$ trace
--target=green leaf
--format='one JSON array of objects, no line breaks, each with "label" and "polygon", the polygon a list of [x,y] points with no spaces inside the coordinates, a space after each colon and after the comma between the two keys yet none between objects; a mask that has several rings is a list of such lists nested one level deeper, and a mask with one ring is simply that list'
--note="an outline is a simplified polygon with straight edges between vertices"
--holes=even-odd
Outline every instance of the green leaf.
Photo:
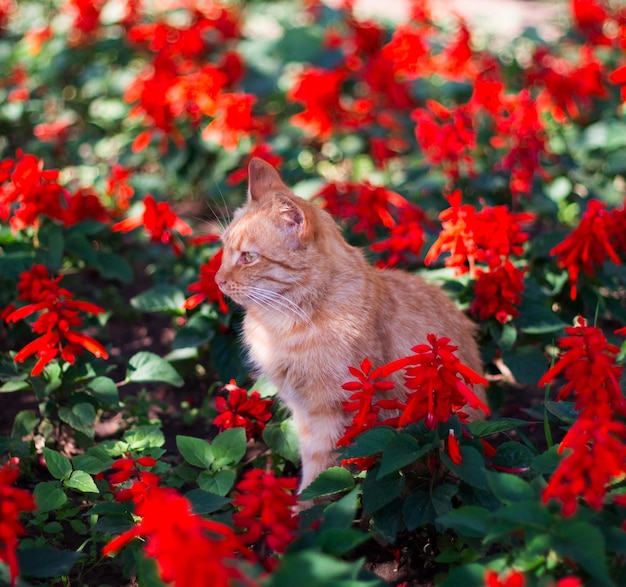
[{"label": "green leaf", "polygon": [[101,458],[89,453],[73,456],[72,463],[75,470],[81,470],[93,475],[103,472],[111,465],[113,459],[107,458]]},{"label": "green leaf", "polygon": [[378,510],[388,504],[399,496],[404,488],[405,478],[398,472],[393,473],[381,478],[378,477],[377,466],[368,471],[367,475],[363,484],[363,506],[364,514],[368,515]]},{"label": "green leaf", "polygon": [[520,315],[515,319],[515,323],[521,331],[527,334],[543,334],[560,331],[569,325],[565,322],[547,305],[533,301],[534,302],[522,303],[520,310]]},{"label": "green leaf", "polygon": [[400,433],[391,438],[384,448],[379,470],[378,475],[379,479],[404,467],[415,462],[430,451],[433,447],[429,444],[422,446],[411,435],[404,433]]},{"label": "green leaf", "polygon": [[51,224],[43,224],[38,234],[40,242],[43,246],[40,248],[44,258],[43,261],[46,266],[53,270],[56,270],[61,267],[63,259],[64,243],[64,238],[63,229],[60,225],[49,223]]},{"label": "green leaf", "polygon": [[129,444],[129,450],[142,451],[149,448],[161,448],[165,443],[165,437],[159,427],[155,425],[140,425],[126,431],[123,436],[124,441]]},{"label": "green leaf", "polygon": [[43,447],[42,451],[46,464],[48,470],[53,477],[60,480],[68,478],[72,471],[72,466],[69,458],[59,452],[53,450],[46,447]]},{"label": "green leaf", "polygon": [[64,486],[84,493],[99,493],[99,490],[92,477],[84,471],[81,470],[77,470],[72,472],[70,477],[64,481]]},{"label": "green leaf", "polygon": [[24,548],[17,551],[20,571],[22,576],[41,579],[65,576],[69,575],[71,570],[76,563],[85,556],[81,553],[63,550],[58,550],[49,546],[45,546],[37,548]]},{"label": "green leaf", "polygon": [[319,534],[315,544],[320,550],[331,555],[339,557],[346,555],[352,551],[356,547],[370,539],[370,535],[364,532],[351,528],[335,528],[326,531]]},{"label": "green leaf", "polygon": [[502,443],[498,448],[496,455],[492,458],[492,463],[495,467],[505,471],[522,472],[530,469],[531,463],[535,455],[531,451],[528,447],[519,442],[511,441]]},{"label": "green leaf", "polygon": [[239,342],[235,337],[226,335],[216,334],[213,338],[209,347],[212,363],[218,372],[219,378],[223,381],[228,381],[233,378],[237,381],[242,380],[248,377],[249,372],[242,347]]},{"label": "green leaf", "polygon": [[59,418],[66,423],[72,428],[82,433],[91,438],[94,436],[94,424],[96,417],[95,409],[91,403],[83,402],[75,405],[71,408],[64,406],[59,409]]},{"label": "green leaf", "polygon": [[30,410],[21,410],[16,416],[14,420],[11,436],[15,438],[22,438],[31,433],[41,420],[42,419]]},{"label": "green leaf", "polygon": [[199,515],[210,514],[221,509],[232,501],[228,498],[200,489],[195,489],[186,493],[185,496],[190,502],[195,513]]},{"label": "green leaf", "polygon": [[439,517],[438,522],[444,526],[453,530],[462,536],[470,538],[482,538],[489,532],[491,521],[491,513],[485,508],[478,506],[463,506]]},{"label": "green leaf", "polygon": [[589,523],[572,519],[561,519],[555,529],[555,534],[551,539],[551,546],[561,557],[576,561],[587,573],[593,577],[602,585],[610,586],[614,585],[609,575],[606,558],[604,537],[599,529]]},{"label": "green leaf", "polygon": [[211,445],[214,460],[213,465],[216,468],[221,468],[238,464],[245,455],[247,448],[246,432],[244,428],[231,428],[224,431],[214,438]]},{"label": "green leaf", "polygon": [[484,566],[477,563],[471,563],[452,569],[451,571],[441,584],[440,587],[484,587],[485,583],[485,577],[486,569]]},{"label": "green leaf", "polygon": [[37,507],[40,512],[45,512],[57,510],[63,506],[67,502],[67,497],[65,493],[61,488],[58,481],[54,481],[52,482],[42,482],[37,484],[33,490],[33,494]]},{"label": "green leaf", "polygon": [[506,504],[510,504],[525,501],[531,501],[535,496],[535,492],[527,481],[515,475],[501,472],[487,471],[487,482],[489,487],[496,497],[502,502]]},{"label": "green leaf", "polygon": [[307,487],[300,493],[300,501],[308,501],[314,499],[347,491],[354,487],[354,480],[352,474],[347,470],[341,467],[336,466],[325,470]]},{"label": "green leaf", "polygon": [[120,401],[118,389],[115,383],[110,377],[100,376],[95,378],[86,385],[86,390],[90,395],[96,399],[105,407],[118,406]]},{"label": "green leaf", "polygon": [[200,314],[194,314],[183,327],[178,330],[172,343],[173,350],[196,348],[204,345],[211,341],[215,334],[215,327],[212,321],[207,317]]},{"label": "green leaf", "polygon": [[293,418],[288,418],[278,423],[272,423],[266,426],[262,434],[264,442],[267,444],[271,451],[286,459],[297,466],[300,461],[299,444],[298,433]]},{"label": "green leaf", "polygon": [[461,479],[473,487],[480,489],[487,489],[486,472],[483,456],[474,448],[470,446],[461,446],[462,462],[456,465],[445,452],[441,452],[441,458],[445,465]]},{"label": "green leaf", "polygon": [[424,491],[418,491],[410,494],[404,502],[403,511],[403,516],[407,529],[411,531],[423,526],[427,523],[435,524],[438,517],[445,515],[452,509],[452,505],[451,500],[458,491],[458,486],[449,484],[442,484],[434,488],[431,495]]},{"label": "green leaf", "polygon": [[185,295],[182,289],[177,286],[166,284],[159,284],[154,287],[143,292],[134,297],[130,301],[131,305],[137,310],[145,312],[168,312],[181,313],[185,299]]},{"label": "green leaf", "polygon": [[193,437],[178,435],[176,438],[176,445],[182,457],[191,465],[203,468],[210,468],[214,460],[213,451],[211,445],[205,440]]},{"label": "green leaf", "polygon": [[390,427],[378,426],[364,432],[355,438],[352,445],[342,450],[342,457],[346,459],[367,457],[380,454],[387,443],[397,435],[396,431]]},{"label": "green leaf", "polygon": [[361,569],[362,561],[346,562],[315,550],[306,550],[287,556],[264,584],[267,587],[326,587],[330,586],[343,587],[382,587],[387,584],[381,579],[373,575],[368,575],[362,578],[363,574]]},{"label": "green leaf", "polygon": [[557,402],[548,400],[545,403],[546,410],[559,419],[567,424],[573,424],[578,418],[578,414],[574,402],[564,401],[559,401]]},{"label": "green leaf", "polygon": [[502,359],[505,364],[511,371],[516,381],[522,384],[536,384],[543,375],[547,369],[548,364],[543,352],[540,348],[529,346],[521,346],[508,350],[502,349]]},{"label": "green leaf", "polygon": [[152,352],[142,351],[130,358],[128,366],[127,380],[133,382],[160,382],[167,383],[176,387],[180,387],[184,384],[183,380],[175,369],[165,360]]},{"label": "green leaf", "polygon": [[481,438],[501,432],[511,430],[523,426],[535,424],[536,422],[512,418],[496,418],[488,420],[471,422],[467,425],[473,437]]},{"label": "green leaf", "polygon": [[408,530],[412,531],[428,523],[435,524],[436,513],[429,495],[426,491],[415,491],[410,494],[403,503],[403,519]]},{"label": "green leaf", "polygon": [[231,489],[235,483],[236,475],[235,471],[231,469],[223,469],[214,473],[209,471],[202,471],[198,477],[197,481],[200,488],[205,491],[221,496],[225,496]]},{"label": "green leaf", "polygon": [[341,529],[350,528],[356,516],[358,505],[359,488],[357,487],[336,501],[327,506],[324,510],[323,518],[320,527],[320,532],[333,529]]},{"label": "green leaf", "polygon": [[116,280],[122,283],[128,284],[132,283],[134,277],[132,267],[122,256],[108,252],[98,251],[93,263],[94,267],[100,272],[101,276],[107,279],[111,279]]},{"label": "green leaf", "polygon": [[551,475],[558,467],[563,457],[558,451],[558,446],[552,446],[547,451],[540,455],[534,457],[531,462],[531,468],[538,473]]}]

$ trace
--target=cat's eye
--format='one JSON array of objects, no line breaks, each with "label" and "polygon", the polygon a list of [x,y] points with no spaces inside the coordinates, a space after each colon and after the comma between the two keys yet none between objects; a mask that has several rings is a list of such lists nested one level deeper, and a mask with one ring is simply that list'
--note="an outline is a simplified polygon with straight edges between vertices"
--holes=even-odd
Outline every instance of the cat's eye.
[{"label": "cat's eye", "polygon": [[240,258],[241,262],[245,264],[249,264],[257,260],[259,256],[259,254],[255,252],[248,251],[244,251],[243,253],[242,251]]}]

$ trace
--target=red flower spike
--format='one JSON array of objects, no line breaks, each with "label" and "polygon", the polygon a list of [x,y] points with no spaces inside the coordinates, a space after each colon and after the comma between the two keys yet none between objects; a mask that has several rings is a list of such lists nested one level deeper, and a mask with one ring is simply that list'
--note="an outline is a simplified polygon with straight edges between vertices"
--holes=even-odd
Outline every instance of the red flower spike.
[{"label": "red flower spike", "polygon": [[470,107],[466,105],[458,106],[451,110],[432,100],[427,100],[427,108],[417,108],[411,112],[411,117],[415,122],[415,136],[427,162],[434,166],[441,166],[444,173],[448,175],[451,180],[456,180],[463,174],[474,175],[474,160],[472,152],[476,145],[476,132]]},{"label": "red flower spike", "polygon": [[8,221],[14,231],[21,230],[31,226],[37,227],[40,223],[42,216],[61,222],[65,219],[66,211],[70,195],[57,181],[60,173],[56,170],[44,170],[44,162],[33,155],[25,154],[18,150],[16,160],[7,159],[0,162],[0,221]]},{"label": "red flower spike", "polygon": [[459,444],[454,433],[454,429],[449,429],[448,439],[447,444],[447,448],[448,454],[453,462],[458,465],[462,463],[462,457]]},{"label": "red flower spike", "polygon": [[611,243],[613,225],[611,215],[607,210],[605,204],[597,200],[591,199],[577,227],[560,243],[550,251],[550,255],[557,257],[557,265],[568,270],[570,282],[570,297],[575,300],[577,296],[577,281],[581,271],[588,275],[593,275],[596,267],[601,265],[608,259],[617,264],[622,264]]},{"label": "red flower spike", "polygon": [[[295,539],[299,522],[297,516],[294,516],[294,508],[297,502],[295,491],[297,486],[297,479],[275,477],[273,473],[267,473],[260,469],[254,469],[244,474],[243,478],[236,484],[233,502],[234,507],[239,509],[233,516],[234,523],[245,532],[238,537],[244,545],[252,545],[260,540],[264,541],[271,550],[278,554],[286,552],[287,546]],[[273,567],[272,559],[267,559],[261,562],[268,568]]]},{"label": "red flower spike", "polygon": [[33,355],[37,356],[38,360],[31,372],[32,377],[41,374],[45,366],[59,356],[66,362],[73,364],[77,356],[86,350],[99,358],[108,359],[108,352],[99,342],[75,329],[82,327],[84,321],[79,316],[79,312],[96,315],[105,312],[101,307],[91,303],[73,299],[73,294],[66,289],[59,286],[62,277],[51,278],[43,265],[35,265],[32,269],[20,274],[18,285],[21,299],[32,302],[7,314],[4,318],[8,322],[15,322],[37,313],[42,312],[32,325],[33,332],[41,335],[21,349],[14,357],[15,362],[21,362]]},{"label": "red flower spike", "polygon": [[222,431],[226,429],[241,427],[246,429],[246,436],[248,440],[260,438],[267,422],[272,418],[270,408],[273,403],[272,399],[261,399],[259,391],[252,391],[249,395],[246,390],[237,386],[233,379],[223,388],[229,392],[228,400],[220,395],[216,399],[216,408],[219,413],[212,422]]},{"label": "red flower spike", "polygon": [[488,568],[485,573],[485,587],[525,587],[526,584],[524,574],[518,571],[510,571],[503,576]]},{"label": "red flower spike", "polygon": [[115,224],[110,229],[114,231],[127,232],[143,226],[149,235],[152,242],[159,242],[171,246],[176,255],[182,254],[183,248],[180,236],[189,236],[193,233],[190,226],[175,214],[167,202],[156,202],[152,194],[147,194],[144,199],[144,212],[138,215],[130,217]]},{"label": "red flower spike", "polygon": [[539,385],[551,383],[558,375],[563,375],[566,381],[556,399],[563,399],[574,393],[575,408],[580,411],[577,421],[573,424],[560,445],[559,452],[569,451],[550,480],[543,494],[544,503],[554,498],[562,503],[564,516],[571,516],[576,512],[579,499],[586,501],[592,508],[599,509],[603,508],[608,486],[614,478],[622,477],[626,472],[626,425],[617,417],[626,417],[626,401],[619,385],[623,368],[615,363],[619,348],[608,343],[602,332],[597,328],[587,326],[583,319],[579,318],[576,326],[564,329],[567,335],[558,341],[559,347],[566,350],[559,359],[540,380]]},{"label": "red flower spike", "polygon": [[12,487],[19,476],[19,470],[7,463],[0,471],[0,530],[1,534],[0,559],[6,563],[9,571],[11,586],[15,585],[15,581],[19,575],[19,565],[16,551],[18,546],[20,536],[27,534],[19,518],[20,513],[37,509],[32,494],[25,490]]},{"label": "red flower spike", "polygon": [[199,587],[206,584],[206,577],[211,577],[211,583],[217,587],[227,587],[235,583],[250,586],[257,585],[236,566],[237,552],[246,557],[251,557],[251,553],[240,541],[234,531],[225,525],[193,514],[190,502],[171,488],[152,486],[145,491],[142,499],[136,503],[135,514],[142,519],[137,525],[109,542],[103,549],[104,556],[114,553],[135,538],[141,536],[145,538],[144,550],[147,557],[155,558],[162,582],[172,583],[179,587]]},{"label": "red flower spike", "polygon": [[474,293],[475,297],[471,307],[472,314],[481,321],[494,317],[501,323],[505,323],[519,314],[518,307],[522,300],[523,284],[525,270],[516,268],[509,260],[488,272],[477,270],[477,279],[474,285]]}]

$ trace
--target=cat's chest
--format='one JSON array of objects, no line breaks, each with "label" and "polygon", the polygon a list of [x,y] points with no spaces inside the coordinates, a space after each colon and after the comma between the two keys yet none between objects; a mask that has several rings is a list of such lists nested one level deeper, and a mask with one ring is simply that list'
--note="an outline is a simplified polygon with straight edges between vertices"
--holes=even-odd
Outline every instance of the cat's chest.
[{"label": "cat's chest", "polygon": [[335,349],[330,339],[319,332],[312,326],[300,330],[287,332],[277,332],[261,322],[247,318],[244,324],[244,337],[251,359],[263,372],[266,376],[281,388],[298,390],[313,385],[318,385],[320,380],[334,379],[343,368],[345,357]]}]

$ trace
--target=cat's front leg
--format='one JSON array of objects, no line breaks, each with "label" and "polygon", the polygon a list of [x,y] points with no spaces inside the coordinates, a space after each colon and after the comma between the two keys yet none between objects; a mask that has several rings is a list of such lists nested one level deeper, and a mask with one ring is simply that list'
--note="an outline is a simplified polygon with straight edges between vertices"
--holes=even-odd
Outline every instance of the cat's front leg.
[{"label": "cat's front leg", "polygon": [[335,452],[337,442],[345,428],[345,415],[340,405],[337,410],[325,409],[315,413],[295,410],[293,414],[299,437],[302,466],[302,474],[299,492],[310,485],[323,471],[337,463]]}]

